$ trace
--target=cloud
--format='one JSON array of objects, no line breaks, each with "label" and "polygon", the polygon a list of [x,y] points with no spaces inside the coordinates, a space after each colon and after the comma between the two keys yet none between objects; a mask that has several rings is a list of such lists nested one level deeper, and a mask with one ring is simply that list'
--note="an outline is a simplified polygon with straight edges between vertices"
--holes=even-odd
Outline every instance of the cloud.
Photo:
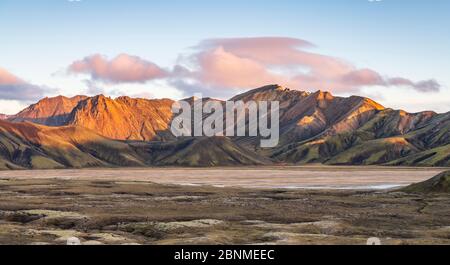
[{"label": "cloud", "polygon": [[89,95],[95,95],[104,94],[105,92],[104,88],[98,85],[96,82],[89,79],[85,79],[87,80],[83,80],[87,88],[86,90],[86,94]]},{"label": "cloud", "polygon": [[151,62],[142,59],[138,57],[125,54],[121,54],[111,60],[99,54],[95,54],[78,61],[76,61],[69,66],[68,70],[70,73],[81,74],[89,74],[93,80],[100,81],[107,83],[117,84],[118,83],[144,83],[151,80],[167,77],[167,72],[155,64]]},{"label": "cloud", "polygon": [[173,87],[182,92],[182,96],[186,97],[190,97],[196,94],[200,94],[204,97],[219,98],[229,98],[233,97],[236,93],[242,91],[237,91],[230,89],[227,87],[214,87],[208,86],[202,83],[197,80],[190,79],[174,78],[169,81],[168,84]]},{"label": "cloud", "polygon": [[272,83],[276,83],[290,87],[294,89],[309,90],[319,89],[340,92],[351,92],[356,91],[363,87],[378,86],[385,87],[402,86],[409,87],[421,92],[436,92],[440,90],[440,84],[434,80],[426,80],[417,82],[401,77],[388,77],[372,69],[360,69],[345,60],[331,56],[310,52],[309,49],[316,47],[311,43],[302,39],[271,37],[262,37],[258,38],[242,38],[214,39],[206,40],[194,47],[195,53],[189,56],[188,64],[194,67],[177,66],[184,70],[182,75],[175,74],[171,78],[188,78],[193,79],[212,89],[216,88],[247,89]]},{"label": "cloud", "polygon": [[97,82],[113,85],[135,83],[143,84],[155,80],[163,80],[188,95],[199,91],[211,96],[229,95],[236,92],[269,84],[279,84],[293,89],[304,90],[324,90],[341,93],[356,92],[366,87],[388,88],[407,87],[423,93],[440,91],[441,86],[435,79],[415,81],[399,76],[387,76],[376,70],[367,68],[359,68],[343,59],[310,51],[317,47],[308,41],[294,38],[274,37],[256,37],[254,38],[228,38],[204,40],[192,48],[192,52],[180,57],[177,64],[173,66],[171,70],[165,70],[152,62],[127,54],[121,54],[111,60],[99,54],[93,55],[72,63],[68,69],[69,73],[90,75],[89,89],[98,89]]},{"label": "cloud", "polygon": [[434,79],[417,82],[415,83],[410,80],[403,78],[398,77],[396,78],[391,78],[387,81],[390,85],[399,86],[409,86],[415,88],[417,91],[422,92],[439,92],[441,85],[435,80]]},{"label": "cloud", "polygon": [[0,67],[0,99],[5,100],[12,100],[27,101],[40,99],[44,96],[46,89],[26,82],[23,80],[12,74],[6,70]]},{"label": "cloud", "polygon": [[10,73],[4,69],[0,67],[0,85],[5,85],[18,84],[23,82],[22,80]]},{"label": "cloud", "polygon": [[218,48],[199,54],[198,59],[200,70],[193,75],[206,84],[210,84],[215,86],[241,88],[244,87],[255,87],[264,84],[272,83],[278,81],[283,81],[283,77],[270,73],[264,65],[257,61],[249,58],[239,56],[231,52],[226,51],[223,47],[218,47]]}]

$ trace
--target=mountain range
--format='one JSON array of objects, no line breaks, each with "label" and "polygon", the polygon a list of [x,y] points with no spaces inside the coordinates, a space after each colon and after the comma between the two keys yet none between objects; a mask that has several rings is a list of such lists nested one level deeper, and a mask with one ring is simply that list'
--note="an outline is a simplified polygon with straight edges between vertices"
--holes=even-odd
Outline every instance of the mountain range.
[{"label": "mountain range", "polygon": [[0,169],[109,167],[116,166],[222,166],[320,163],[334,165],[394,165],[417,166],[450,166],[450,112],[441,114],[429,111],[413,113],[387,108],[368,98],[356,96],[346,97],[337,97],[328,92],[320,91],[313,93],[289,89],[276,85],[268,85],[238,95],[229,100],[236,101],[271,101],[276,100],[280,102],[280,142],[276,148],[259,148],[259,137],[189,137],[175,138],[169,130],[173,115],[171,109],[175,101],[168,99],[148,99],[121,97],[114,99],[100,95],[92,97],[80,96],[69,98],[61,96],[43,99],[13,116],[0,116]]}]

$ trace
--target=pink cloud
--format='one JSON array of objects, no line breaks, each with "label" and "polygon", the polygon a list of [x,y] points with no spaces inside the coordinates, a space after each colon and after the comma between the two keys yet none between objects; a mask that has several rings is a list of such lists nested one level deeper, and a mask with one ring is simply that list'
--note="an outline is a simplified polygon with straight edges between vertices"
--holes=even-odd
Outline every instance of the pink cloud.
[{"label": "pink cloud", "polygon": [[337,92],[355,92],[359,89],[372,86],[387,87],[395,87],[399,86],[408,87],[421,92],[435,92],[440,90],[440,84],[434,80],[425,80],[416,82],[403,77],[394,77],[386,76],[376,70],[367,68],[359,68],[347,61],[336,57],[321,54],[310,51],[316,46],[307,41],[293,38],[271,37],[258,37],[256,38],[235,38],[206,40],[194,47],[195,52],[173,67],[173,71],[166,71],[155,64],[135,56],[124,54],[119,55],[111,60],[98,54],[87,57],[70,65],[68,71],[72,73],[87,74],[91,76],[91,81],[101,81],[107,83],[143,83],[156,79],[164,78],[181,90],[192,92],[193,89],[213,92],[236,89],[242,90],[275,83],[295,89],[304,90],[327,90]]},{"label": "pink cloud", "polygon": [[10,73],[4,69],[0,67],[0,85],[10,85],[24,83],[22,80]]},{"label": "pink cloud", "polygon": [[401,77],[387,77],[372,69],[360,69],[345,60],[308,51],[316,46],[302,39],[268,37],[259,38],[243,38],[215,39],[203,41],[196,47],[197,51],[191,58],[197,68],[191,72],[190,77],[196,79],[200,83],[210,87],[244,89],[271,83],[278,83],[296,89],[304,90],[311,89],[318,89],[336,91],[355,91],[365,86],[380,86],[384,87],[399,86],[406,86],[422,92],[430,92],[439,91],[440,85],[434,80],[426,80],[417,82]]},{"label": "pink cloud", "polygon": [[125,54],[121,54],[111,60],[101,55],[97,54],[85,58],[82,60],[76,61],[70,65],[68,71],[72,73],[85,74],[89,74],[92,79],[102,81],[108,83],[143,83],[155,79],[166,77],[167,73],[162,68],[151,62],[142,59],[138,57]]},{"label": "pink cloud", "polygon": [[223,87],[255,87],[267,84],[272,83],[276,80],[283,81],[283,77],[280,77],[267,71],[266,67],[262,64],[254,60],[238,56],[232,53],[225,51],[223,47],[219,47],[215,49],[199,55],[198,61],[202,70],[194,74],[198,79],[205,83]]},{"label": "pink cloud", "polygon": [[238,56],[247,58],[267,64],[297,64],[297,59],[291,57],[297,48],[309,48],[314,47],[314,45],[304,40],[291,38],[273,37],[257,37],[255,38],[241,38],[219,39],[211,39],[202,42],[196,47],[201,50],[212,50],[221,47],[225,50]]},{"label": "pink cloud", "polygon": [[385,85],[383,78],[380,74],[370,69],[359,69],[361,70],[356,70],[350,71],[350,72],[343,75],[340,81],[344,84],[348,84],[354,86],[375,85]]},{"label": "pink cloud", "polygon": [[34,100],[38,99],[42,97],[46,89],[38,86],[34,85],[28,83],[4,69],[0,67],[0,99],[13,100],[25,101]]}]

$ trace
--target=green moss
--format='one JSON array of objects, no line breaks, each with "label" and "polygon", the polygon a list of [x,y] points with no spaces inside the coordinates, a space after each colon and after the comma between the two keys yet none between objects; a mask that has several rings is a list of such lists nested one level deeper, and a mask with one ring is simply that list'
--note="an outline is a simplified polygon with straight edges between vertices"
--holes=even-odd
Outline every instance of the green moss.
[{"label": "green moss", "polygon": [[32,156],[31,159],[31,164],[33,169],[52,169],[63,168],[65,167],[61,164],[51,159],[41,156]]},{"label": "green moss", "polygon": [[402,158],[392,161],[391,161],[385,165],[393,165],[416,166],[441,166],[446,167],[450,166],[450,144],[448,145],[442,146],[418,153]]}]

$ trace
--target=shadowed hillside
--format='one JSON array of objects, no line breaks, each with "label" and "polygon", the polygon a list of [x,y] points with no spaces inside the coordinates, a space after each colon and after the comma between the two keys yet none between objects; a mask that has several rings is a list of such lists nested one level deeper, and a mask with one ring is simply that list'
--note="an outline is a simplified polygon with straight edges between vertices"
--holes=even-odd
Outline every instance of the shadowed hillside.
[{"label": "shadowed hillside", "polygon": [[130,146],[125,143],[108,139],[99,135],[92,131],[81,127],[68,126],[60,127],[49,127],[28,123],[20,123],[16,124],[7,122],[0,121],[0,168],[31,168],[35,169],[40,168],[89,167],[110,166],[114,165],[121,166],[145,166],[144,159],[139,157]]},{"label": "shadowed hillside", "polygon": [[181,166],[214,166],[263,165],[271,165],[271,160],[239,146],[234,143],[227,137],[202,137],[200,138],[187,138],[183,140],[165,143],[153,143],[146,146],[148,153],[152,154],[153,158],[152,164],[162,166],[168,166],[172,165]]},{"label": "shadowed hillside", "polygon": [[78,126],[49,127],[30,123],[13,123],[0,121],[0,169],[43,169],[97,167],[111,167],[115,166],[128,167],[141,167],[154,165],[161,166],[175,165],[184,166],[221,166],[244,165],[255,165],[270,164],[270,160],[253,153],[234,144],[230,139],[222,137],[197,139],[193,138],[165,143],[161,142],[129,142],[113,140],[102,136],[91,130]]},{"label": "shadowed hillside", "polygon": [[431,179],[424,182],[413,184],[401,190],[406,192],[429,193],[433,192],[440,193],[450,193],[450,171],[446,171],[436,176]]}]

